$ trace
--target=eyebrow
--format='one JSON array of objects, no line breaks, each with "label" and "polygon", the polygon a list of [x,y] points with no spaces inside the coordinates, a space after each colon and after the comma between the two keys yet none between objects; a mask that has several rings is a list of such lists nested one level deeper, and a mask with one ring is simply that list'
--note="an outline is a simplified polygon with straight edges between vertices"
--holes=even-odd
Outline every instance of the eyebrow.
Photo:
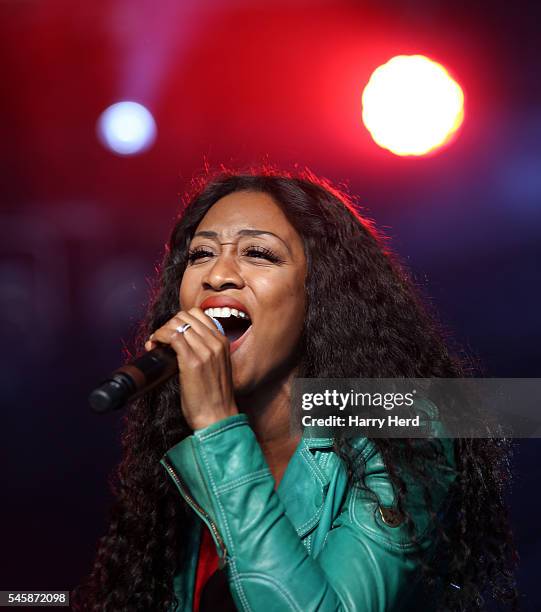
[{"label": "eyebrow", "polygon": [[[250,236],[269,235],[273,236],[282,242],[285,246],[290,254],[291,256],[291,251],[287,243],[279,236],[272,232],[264,230],[252,229],[244,229],[237,232],[237,236]],[[217,232],[206,230],[208,231],[200,231],[194,234],[193,238],[199,236],[216,239],[218,238]]]}]

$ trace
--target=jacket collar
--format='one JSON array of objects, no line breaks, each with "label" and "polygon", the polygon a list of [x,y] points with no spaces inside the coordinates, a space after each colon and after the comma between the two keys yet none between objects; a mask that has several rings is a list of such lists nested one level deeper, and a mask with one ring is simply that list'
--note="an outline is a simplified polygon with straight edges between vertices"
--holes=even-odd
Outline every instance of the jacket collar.
[{"label": "jacket collar", "polygon": [[302,439],[304,440],[308,448],[313,449],[328,448],[332,448],[333,444],[333,438],[327,437],[329,438],[323,437],[312,437],[306,434],[306,429]]}]

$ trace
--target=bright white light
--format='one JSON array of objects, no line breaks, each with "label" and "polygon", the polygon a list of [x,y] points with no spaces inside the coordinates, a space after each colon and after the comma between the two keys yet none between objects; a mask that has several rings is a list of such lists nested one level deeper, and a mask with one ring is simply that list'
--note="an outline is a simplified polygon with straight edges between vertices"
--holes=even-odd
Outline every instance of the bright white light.
[{"label": "bright white light", "polygon": [[143,105],[130,101],[124,101],[112,105],[103,112],[99,118],[97,127],[99,139],[106,147],[121,155],[130,155],[143,152],[152,145],[156,137],[156,124],[150,112]]},{"label": "bright white light", "polygon": [[458,83],[452,79],[444,67],[424,56],[396,56],[374,71],[362,95],[363,121],[376,143],[398,155],[423,155],[447,143],[460,126],[464,117],[464,95]]}]

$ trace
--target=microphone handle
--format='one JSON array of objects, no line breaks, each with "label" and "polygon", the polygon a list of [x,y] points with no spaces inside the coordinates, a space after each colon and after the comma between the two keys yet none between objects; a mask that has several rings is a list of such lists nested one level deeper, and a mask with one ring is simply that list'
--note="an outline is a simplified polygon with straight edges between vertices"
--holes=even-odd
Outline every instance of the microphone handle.
[{"label": "microphone handle", "polygon": [[[119,409],[127,402],[135,399],[166,380],[178,372],[178,365],[176,352],[169,345],[161,344],[142,355],[130,363],[119,368],[112,373],[111,377],[104,381],[90,393],[88,400],[94,412],[103,413]],[[224,328],[216,318],[210,317],[220,333],[225,336]]]},{"label": "microphone handle", "polygon": [[178,372],[177,356],[174,350],[167,345],[161,345],[144,354],[134,361],[119,368],[113,372],[110,378],[104,381],[90,393],[88,400],[94,412],[103,413],[122,408],[124,404],[135,399],[166,380]]}]

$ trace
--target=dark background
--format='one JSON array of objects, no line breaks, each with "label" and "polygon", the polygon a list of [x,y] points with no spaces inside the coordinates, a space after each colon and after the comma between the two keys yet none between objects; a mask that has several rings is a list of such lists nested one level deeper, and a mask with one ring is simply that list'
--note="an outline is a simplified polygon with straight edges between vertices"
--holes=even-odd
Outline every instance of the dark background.
[{"label": "dark background", "polygon": [[[407,263],[458,342],[483,364],[486,377],[539,377],[540,370],[541,147],[540,10],[536,2],[449,2],[425,0],[363,2],[116,0],[96,2],[5,0],[0,1],[2,210],[0,216],[1,290],[2,512],[0,589],[71,589],[90,568],[98,537],[104,533],[111,496],[106,480],[119,459],[120,413],[100,417],[91,413],[85,399],[90,389],[117,365],[148,300],[148,285],[179,207],[179,198],[193,175],[222,163],[235,167],[267,161],[287,169],[298,164],[349,188]],[[360,121],[360,95],[372,71],[395,54],[423,53],[445,65],[465,90],[467,116],[457,139],[437,154],[424,158],[399,158],[376,146]],[[541,561],[539,440],[518,440],[510,504],[521,560],[519,577],[524,610],[541,610],[541,595],[535,583]],[[106,106],[123,99],[135,99],[150,108],[159,127],[155,147],[140,156],[122,157],[105,150],[96,138],[95,122]]]}]

